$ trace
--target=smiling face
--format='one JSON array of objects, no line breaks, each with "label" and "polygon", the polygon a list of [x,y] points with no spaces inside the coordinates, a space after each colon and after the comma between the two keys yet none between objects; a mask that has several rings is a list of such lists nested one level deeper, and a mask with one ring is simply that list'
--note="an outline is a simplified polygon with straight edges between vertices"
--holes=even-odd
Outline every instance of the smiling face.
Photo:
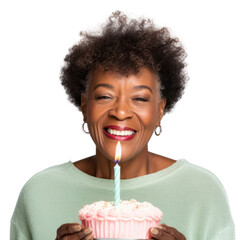
[{"label": "smiling face", "polygon": [[136,157],[144,150],[147,150],[147,144],[151,137],[155,129],[159,125],[164,112],[164,108],[166,103],[165,99],[160,99],[159,86],[156,75],[146,68],[142,68],[140,72],[136,75],[131,75],[127,77],[117,75],[113,72],[109,71],[105,72],[101,70],[94,73],[92,77],[86,96],[82,95],[81,107],[84,117],[84,122],[88,123],[89,131],[98,151],[109,160],[114,161],[116,145],[119,140],[121,142],[122,150],[122,154],[121,161],[127,161]]}]

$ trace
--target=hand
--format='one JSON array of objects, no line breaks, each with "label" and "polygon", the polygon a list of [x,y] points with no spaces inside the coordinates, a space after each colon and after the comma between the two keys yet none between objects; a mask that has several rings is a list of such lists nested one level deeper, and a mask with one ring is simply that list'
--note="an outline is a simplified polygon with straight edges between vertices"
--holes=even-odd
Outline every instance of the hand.
[{"label": "hand", "polygon": [[150,234],[151,232],[152,239],[163,240],[186,240],[185,236],[181,233],[179,232],[174,228],[168,226],[164,224],[162,224],[156,227],[152,228]]},{"label": "hand", "polygon": [[89,228],[83,228],[80,224],[76,223],[67,223],[69,224],[64,224],[60,226],[57,230],[57,235],[56,240],[93,240],[94,236],[93,238],[92,230]]}]

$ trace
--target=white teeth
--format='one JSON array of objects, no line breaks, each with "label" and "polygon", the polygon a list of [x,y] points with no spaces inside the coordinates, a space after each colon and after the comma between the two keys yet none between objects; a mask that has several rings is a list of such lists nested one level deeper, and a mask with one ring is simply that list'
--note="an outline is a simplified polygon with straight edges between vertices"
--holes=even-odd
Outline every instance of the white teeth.
[{"label": "white teeth", "polygon": [[107,130],[108,132],[109,133],[113,135],[124,136],[129,136],[134,134],[134,131],[128,130],[124,131],[120,131],[108,128]]}]

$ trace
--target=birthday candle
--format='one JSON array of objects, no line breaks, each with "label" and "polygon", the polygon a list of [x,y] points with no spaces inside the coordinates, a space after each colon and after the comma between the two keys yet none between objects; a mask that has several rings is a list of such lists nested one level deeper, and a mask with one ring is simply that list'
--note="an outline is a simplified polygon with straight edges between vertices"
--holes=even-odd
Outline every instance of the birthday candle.
[{"label": "birthday candle", "polygon": [[115,192],[114,191],[115,199],[115,206],[117,206],[120,202],[120,166],[117,164],[120,162],[121,156],[121,146],[120,142],[118,142],[116,148],[115,161],[116,165],[114,167],[114,176]]}]

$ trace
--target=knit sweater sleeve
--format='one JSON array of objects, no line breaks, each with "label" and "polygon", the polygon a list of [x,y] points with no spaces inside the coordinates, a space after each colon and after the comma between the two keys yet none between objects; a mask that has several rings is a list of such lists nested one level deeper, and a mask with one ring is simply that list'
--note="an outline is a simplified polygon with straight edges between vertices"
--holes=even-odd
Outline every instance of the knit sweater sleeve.
[{"label": "knit sweater sleeve", "polygon": [[235,240],[235,230],[234,225],[229,225],[229,226],[223,229],[213,240]]},{"label": "knit sweater sleeve", "polygon": [[29,240],[24,235],[21,230],[19,226],[17,225],[19,224],[17,224],[12,221],[11,220],[10,235],[10,240]]},{"label": "knit sweater sleeve", "polygon": [[10,240],[32,240],[31,234],[30,232],[27,214],[26,207],[25,191],[25,187],[24,186],[22,190],[20,193],[14,212],[11,219],[10,232]]}]

